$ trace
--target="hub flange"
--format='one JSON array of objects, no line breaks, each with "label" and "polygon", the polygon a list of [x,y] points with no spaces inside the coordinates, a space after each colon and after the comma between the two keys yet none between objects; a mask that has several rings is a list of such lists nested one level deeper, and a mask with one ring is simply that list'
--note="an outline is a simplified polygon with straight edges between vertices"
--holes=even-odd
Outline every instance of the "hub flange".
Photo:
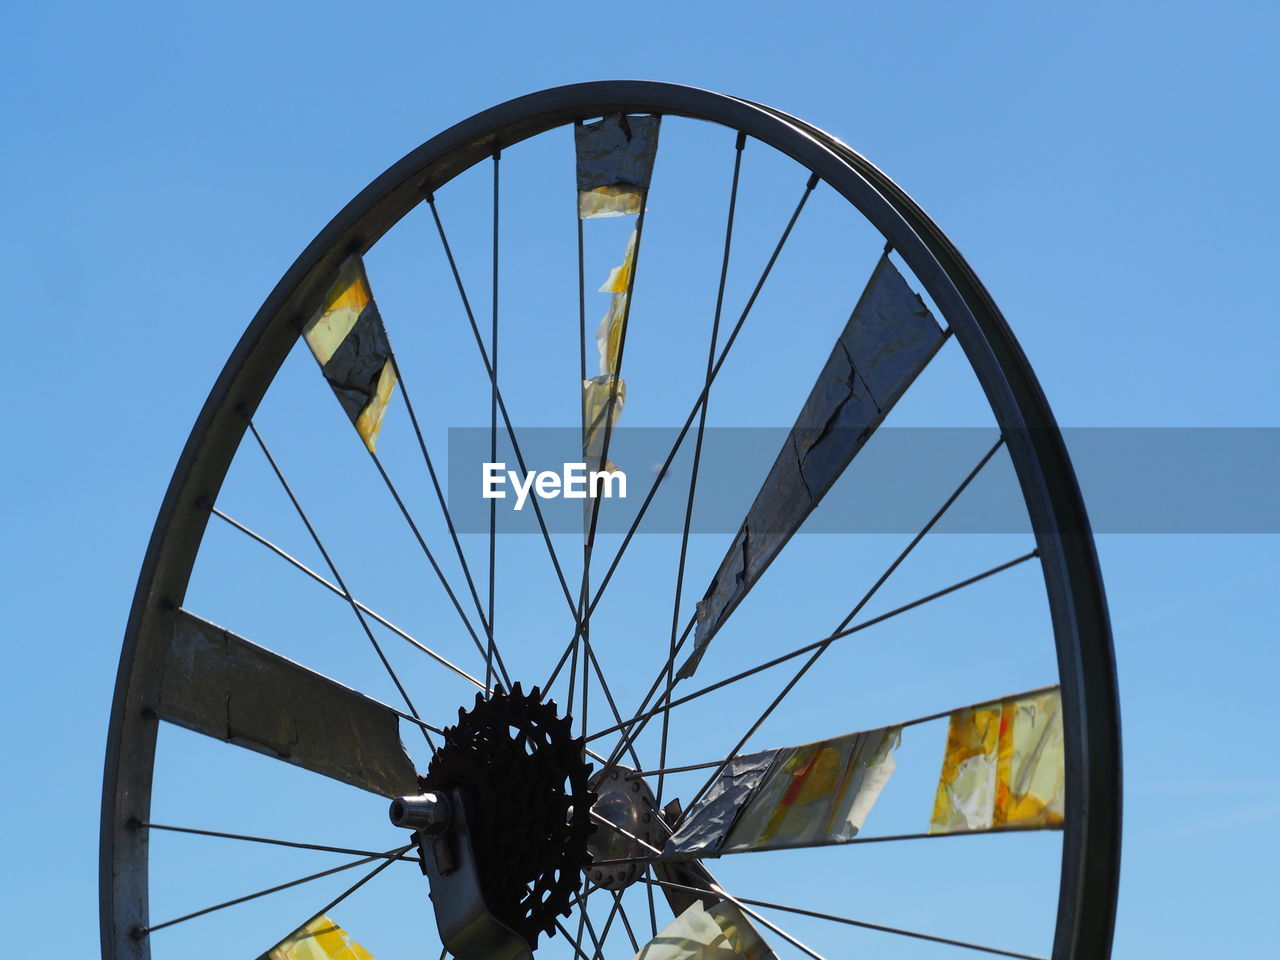
[{"label": "hub flange", "polygon": [[615,766],[600,771],[590,779],[590,789],[598,796],[592,809],[597,829],[587,845],[593,862],[588,875],[593,882],[604,889],[621,890],[635,882],[643,871],[644,859],[618,863],[629,858],[647,858],[666,841],[660,826],[656,800],[647,783],[629,767]]}]

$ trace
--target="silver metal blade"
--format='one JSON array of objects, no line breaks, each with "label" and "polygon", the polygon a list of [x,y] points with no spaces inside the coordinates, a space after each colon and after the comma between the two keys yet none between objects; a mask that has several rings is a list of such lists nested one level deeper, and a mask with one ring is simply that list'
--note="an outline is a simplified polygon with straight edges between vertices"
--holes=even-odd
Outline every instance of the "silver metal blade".
[{"label": "silver metal blade", "polygon": [[946,335],[885,254],[876,267],[718,571],[698,606],[694,651],[677,672],[681,679],[693,675],[711,639],[856,455],[899,398],[941,346]]},{"label": "silver metal blade", "polygon": [[399,736],[399,716],[391,708],[181,609],[177,616],[165,655],[158,715],[174,724],[280,759],[388,798],[418,792],[417,774]]}]

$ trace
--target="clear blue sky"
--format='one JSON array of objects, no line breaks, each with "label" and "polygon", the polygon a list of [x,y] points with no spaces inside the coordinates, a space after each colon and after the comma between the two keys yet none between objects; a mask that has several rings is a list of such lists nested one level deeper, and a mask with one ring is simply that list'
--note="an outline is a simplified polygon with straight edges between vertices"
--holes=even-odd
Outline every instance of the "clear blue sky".
[{"label": "clear blue sky", "polygon": [[[3,73],[7,296],[3,571],[9,688],[3,735],[11,751],[2,810],[9,867],[1,881],[8,949],[16,956],[92,956],[97,950],[97,827],[101,762],[121,633],[155,512],[191,423],[243,327],[298,252],[349,198],[393,161],[442,128],[498,101],[563,82],[628,76],[696,84],[781,107],[839,135],[901,182],[954,238],[1008,315],[1065,426],[1277,426],[1276,325],[1276,12],[1265,4],[1070,5],[653,4],[641,7],[555,3],[533,5],[421,4],[29,4],[9,12]],[[1274,771],[1278,561],[1274,536],[1105,536],[1098,539],[1115,629],[1125,733],[1126,818],[1117,957],[1262,956],[1272,952],[1279,779]],[[843,913],[976,938],[1006,922],[1021,937],[1022,917],[979,924],[948,896],[964,863],[835,850],[814,869],[827,885],[848,884]],[[284,576],[228,539],[192,587],[211,619],[282,631],[290,622],[277,595],[304,606],[315,596]],[[916,658],[886,647],[845,664],[873,688],[857,706],[824,700],[805,730],[778,727],[761,746],[812,739],[910,715]],[[174,842],[157,916],[200,906],[179,879],[192,864],[227,897],[331,864],[318,853],[280,860]],[[279,835],[359,845],[396,836],[355,820],[380,806],[323,791],[297,816],[250,804]],[[164,740],[177,764],[156,800],[191,824],[223,810],[217,744]],[[257,462],[229,481],[226,502],[308,558],[305,541]],[[246,912],[246,943],[230,955],[208,940],[183,956],[253,956],[324,900],[315,892],[274,914]],[[376,934],[380,907],[353,901],[335,914],[383,960],[427,955],[408,935]],[[1006,548],[963,545],[957,537],[915,571],[922,589]],[[249,767],[262,797],[295,797],[306,781],[265,761]],[[756,176],[761,224],[793,201],[797,178]],[[658,393],[636,368],[632,422],[669,425],[676,406],[643,405]],[[1035,904],[1055,883],[988,876],[999,902]],[[870,934],[836,943],[885,956],[942,956]],[[501,622],[534,616],[550,583],[541,567]],[[458,225],[464,262],[483,286],[485,231]],[[976,600],[959,644],[977,648],[1000,631]],[[379,300],[404,331],[415,290],[388,282]],[[305,463],[306,431],[288,432],[283,414],[266,409],[282,448]],[[538,544],[515,537],[500,570],[536,569]],[[563,365],[568,384],[577,366],[531,335],[524,360]],[[428,911],[424,887],[403,878],[392,907]],[[620,623],[646,606],[640,574],[615,615]],[[738,423],[787,426],[789,416],[763,408],[745,410]],[[313,664],[351,682],[377,674],[332,659]],[[691,731],[687,760],[702,760],[721,740]],[[722,217],[722,181],[715,179],[705,224],[712,235]],[[317,416],[338,437],[338,407],[315,391]],[[688,589],[698,595],[723,546],[699,551],[704,571]],[[463,697],[450,687],[431,710],[445,722]],[[856,290],[875,257],[867,245],[847,278]],[[286,367],[291,388],[316,375],[295,356]],[[1016,668],[1034,679],[1048,644],[1036,634],[1037,654]],[[802,249],[848,266],[813,233]],[[889,540],[868,547],[867,571],[897,548]],[[485,422],[481,406],[434,428]],[[385,582],[408,589],[407,573],[388,561]],[[922,679],[944,707],[947,675]],[[405,227],[434,256],[423,220]],[[456,209],[485,194],[460,182]],[[534,661],[541,637],[511,638]],[[521,250],[514,234],[504,252],[518,271]],[[702,333],[690,340],[688,366],[697,368]],[[530,176],[528,211],[546,188]],[[563,423],[549,407],[526,422]],[[342,455],[369,480],[349,443]],[[388,275],[408,254],[387,254]],[[1012,944],[1041,947],[1039,932]]]}]

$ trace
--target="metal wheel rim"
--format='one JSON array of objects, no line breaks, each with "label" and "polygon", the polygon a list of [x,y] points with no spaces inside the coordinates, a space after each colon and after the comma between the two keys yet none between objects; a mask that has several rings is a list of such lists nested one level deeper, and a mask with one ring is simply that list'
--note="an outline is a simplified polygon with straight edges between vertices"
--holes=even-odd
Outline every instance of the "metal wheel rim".
[{"label": "metal wheel rim", "polygon": [[109,729],[104,780],[100,857],[101,933],[105,958],[149,958],[149,943],[130,932],[147,921],[147,834],[128,825],[147,818],[157,722],[151,709],[158,677],[157,644],[184,596],[212,503],[247,427],[241,412],[253,413],[341,259],[364,252],[426,196],[492,152],[565,123],[613,112],[649,111],[704,120],[737,129],[793,158],[834,188],[889,240],[944,315],[982,385],[1006,442],[1032,522],[1053,622],[1063,703],[1067,788],[1062,872],[1053,956],[1057,960],[1109,955],[1119,868],[1120,776],[1119,716],[1109,619],[1089,522],[1063,440],[1033,372],[990,295],[942,232],[901,189],[863,157],[830,135],[771,108],[700,89],[648,81],[608,81],[559,87],[509,101],[461,122],[423,144],[378,177],[342,210],[304,250],[263,304],[225,365],[191,432],[163,501],[146,553],[125,634]]}]

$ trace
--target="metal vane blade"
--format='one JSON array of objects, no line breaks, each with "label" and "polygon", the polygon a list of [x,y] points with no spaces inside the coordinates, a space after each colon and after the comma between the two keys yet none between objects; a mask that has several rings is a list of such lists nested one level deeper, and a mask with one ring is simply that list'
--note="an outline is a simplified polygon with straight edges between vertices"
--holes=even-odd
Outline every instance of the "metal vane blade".
[{"label": "metal vane blade", "polygon": [[691,905],[634,956],[634,960],[696,960],[711,956],[725,960],[777,960],[776,956],[744,913],[732,902],[724,900],[706,909],[701,901],[695,900]]},{"label": "metal vane blade", "polygon": [[322,914],[311,919],[261,956],[258,960],[373,960],[372,955],[326,915]]},{"label": "metal vane blade", "polygon": [[165,655],[158,715],[172,723],[285,761],[387,798],[418,792],[417,774],[399,738],[399,715],[389,707],[181,609],[177,615]]},{"label": "metal vane blade", "polygon": [[896,766],[895,755],[904,727],[949,718],[949,734],[927,835],[1018,829],[1052,829],[1062,827],[1065,777],[1060,692],[1053,687],[914,720],[905,723],[801,746],[770,750],[733,758],[668,840],[662,855],[667,860],[716,857],[725,854],[853,842]]},{"label": "metal vane blade", "polygon": [[383,322],[373,297],[361,257],[353,255],[344,262],[322,306],[303,328],[303,336],[320,366],[325,377],[370,452],[375,452],[377,438],[397,379],[391,349]]},{"label": "metal vane blade", "polygon": [[711,639],[856,455],[898,400],[946,339],[933,316],[885,255],[881,258],[718,571],[698,606],[694,651],[676,674],[683,679],[694,674]]},{"label": "metal vane blade", "polygon": [[845,842],[856,835],[895,768],[894,752],[901,739],[901,727],[888,727],[797,747],[777,749],[735,758],[668,841],[663,855],[709,857],[729,853]]}]

